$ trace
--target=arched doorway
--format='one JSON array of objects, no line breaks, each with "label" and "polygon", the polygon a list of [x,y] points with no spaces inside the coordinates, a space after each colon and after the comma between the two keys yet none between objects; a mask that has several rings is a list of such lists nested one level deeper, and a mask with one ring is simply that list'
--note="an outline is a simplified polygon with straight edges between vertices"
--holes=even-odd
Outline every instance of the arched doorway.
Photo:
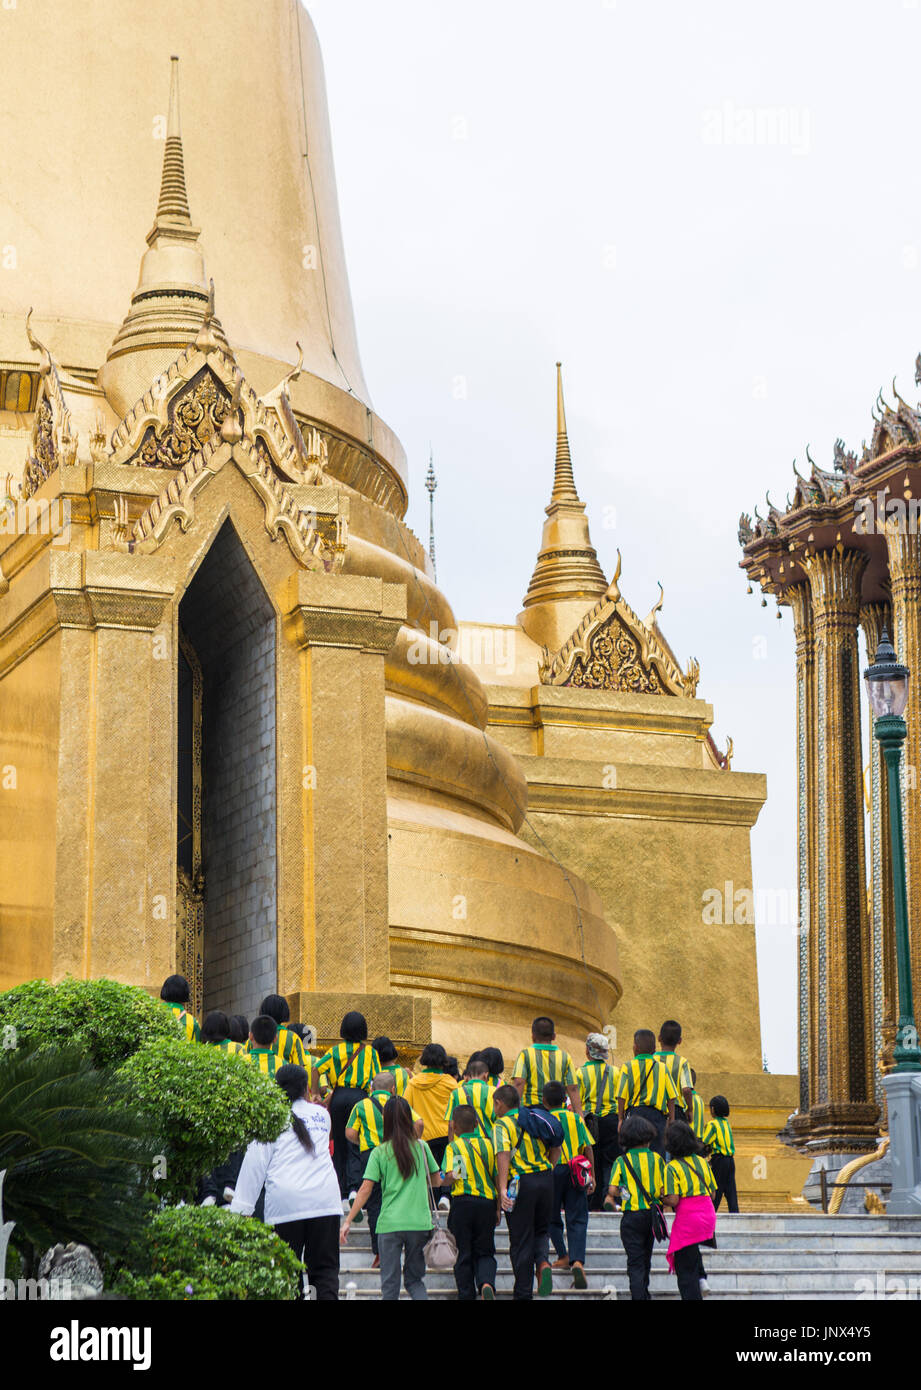
[{"label": "arched doorway", "polygon": [[230,520],[223,525],[179,604],[180,652],[177,698],[177,868],[179,880],[180,958],[185,960],[196,1006],[205,1013],[214,1008],[251,1017],[263,996],[277,987],[276,736],[275,613]]}]

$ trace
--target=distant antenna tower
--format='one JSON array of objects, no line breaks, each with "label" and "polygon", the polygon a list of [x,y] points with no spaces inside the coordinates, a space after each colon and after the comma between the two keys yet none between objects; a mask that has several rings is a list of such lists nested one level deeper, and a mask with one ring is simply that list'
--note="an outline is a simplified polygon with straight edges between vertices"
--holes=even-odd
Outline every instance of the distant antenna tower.
[{"label": "distant antenna tower", "polygon": [[430,497],[430,521],[429,554],[433,568],[433,575],[437,581],[434,527],[434,494],[437,487],[437,482],[434,470],[432,449],[430,444],[430,457],[428,469],[426,476],[425,485]]}]

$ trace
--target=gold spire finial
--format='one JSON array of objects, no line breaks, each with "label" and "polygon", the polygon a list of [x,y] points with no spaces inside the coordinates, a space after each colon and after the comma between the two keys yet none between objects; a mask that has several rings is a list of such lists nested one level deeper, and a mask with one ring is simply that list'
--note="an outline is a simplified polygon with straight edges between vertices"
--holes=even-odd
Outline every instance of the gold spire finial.
[{"label": "gold spire finial", "polygon": [[171,73],[168,117],[160,195],[156,215],[156,224],[179,222],[191,227],[191,218],[185,181],[183,149],[181,136],[179,102],[179,58],[174,54],[171,58]]},{"label": "gold spire finial", "polygon": [[555,472],[551,501],[569,500],[579,502],[579,498],[575,485],[566,423],[561,370],[561,363],[557,361],[557,438]]}]

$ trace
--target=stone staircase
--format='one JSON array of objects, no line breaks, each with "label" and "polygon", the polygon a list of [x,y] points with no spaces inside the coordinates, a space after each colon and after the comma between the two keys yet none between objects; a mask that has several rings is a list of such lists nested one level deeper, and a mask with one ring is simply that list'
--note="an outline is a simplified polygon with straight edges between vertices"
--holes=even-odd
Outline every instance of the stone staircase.
[{"label": "stone staircase", "polygon": [[[830,1216],[817,1213],[791,1214],[719,1214],[716,1250],[703,1250],[711,1298],[733,1300],[847,1300],[861,1298],[921,1298],[921,1218],[860,1215]],[[619,1238],[619,1215],[591,1214],[586,1259],[587,1291],[573,1290],[569,1273],[554,1272],[553,1300],[629,1299],[625,1258]],[[340,1298],[380,1299],[379,1271],[371,1270],[370,1236],[366,1223],[351,1230],[347,1247],[341,1251]],[[650,1285],[652,1297],[677,1299],[676,1280],[667,1268],[663,1247],[655,1247]],[[504,1225],[496,1233],[498,1260],[497,1298],[511,1298],[512,1276],[508,1255],[508,1235]],[[425,1280],[430,1299],[456,1299],[453,1273],[428,1273]]]}]

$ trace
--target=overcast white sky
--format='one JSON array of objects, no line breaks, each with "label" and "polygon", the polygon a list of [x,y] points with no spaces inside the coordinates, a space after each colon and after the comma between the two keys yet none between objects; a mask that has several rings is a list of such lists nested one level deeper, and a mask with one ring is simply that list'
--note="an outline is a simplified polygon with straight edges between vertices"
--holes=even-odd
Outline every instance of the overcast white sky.
[{"label": "overcast white sky", "polygon": [[[921,200],[917,172],[919,0],[757,4],[686,0],[310,0],[324,55],[345,241],[364,367],[375,407],[401,437],[410,459],[410,523],[423,538],[428,527],[424,477],[430,439],[436,456],[438,575],[459,619],[511,622],[520,609],[538,546],[554,451],[554,361],[563,359],[573,467],[607,576],[621,547],[625,598],[644,615],[664,584],[663,628],[680,657],[700,658],[700,696],[714,703],[716,740],[735,739],[734,768],[768,773],[769,799],[753,835],[755,889],[792,890],[795,878],[792,623],[745,592],[736,534],[739,513],[771,494],[780,506],[806,446],[828,468],[836,436],[859,449],[877,390],[897,374],[900,394],[914,401],[913,362],[921,344]],[[764,925],[758,932],[764,1049],[773,1072],[795,1069],[795,938],[789,925]]]}]

